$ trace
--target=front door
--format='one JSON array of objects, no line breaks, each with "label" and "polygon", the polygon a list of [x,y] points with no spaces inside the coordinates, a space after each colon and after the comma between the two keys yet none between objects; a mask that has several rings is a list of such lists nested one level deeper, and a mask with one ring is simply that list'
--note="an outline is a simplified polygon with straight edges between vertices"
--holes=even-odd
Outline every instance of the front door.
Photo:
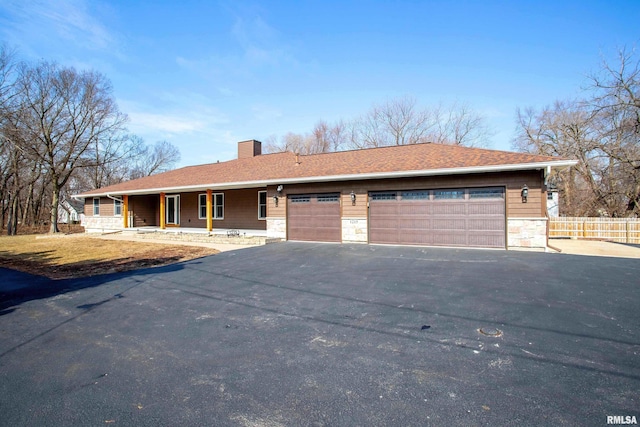
[{"label": "front door", "polygon": [[166,225],[179,225],[180,199],[180,195],[171,195],[166,197]]}]

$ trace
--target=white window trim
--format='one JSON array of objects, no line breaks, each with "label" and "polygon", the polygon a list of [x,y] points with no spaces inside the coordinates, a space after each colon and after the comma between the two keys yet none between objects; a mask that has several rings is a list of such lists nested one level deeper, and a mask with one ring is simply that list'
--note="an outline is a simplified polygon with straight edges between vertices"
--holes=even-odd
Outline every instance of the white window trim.
[{"label": "white window trim", "polygon": [[[204,218],[202,215],[201,217],[202,207],[204,207],[206,213],[206,193],[204,193],[198,195],[198,218],[202,220],[206,220],[206,214],[205,214]],[[204,205],[201,204],[201,201],[203,195],[204,197]]]},{"label": "white window trim", "polygon": [[[122,214],[123,204],[121,200],[115,200],[113,201],[114,205],[114,216],[118,217],[122,217]],[[120,209],[120,214],[116,213],[116,207],[119,203]]]},{"label": "white window trim", "polygon": [[[224,200],[224,193],[213,193],[212,196],[212,219],[215,220],[224,220],[224,210],[225,212],[224,205],[225,205]],[[216,216],[217,212],[217,208],[218,206],[216,203],[217,195],[223,196],[222,197],[222,214],[221,218]]]},{"label": "white window trim", "polygon": [[[224,193],[212,193],[212,212],[211,212],[213,220],[224,220]],[[206,220],[206,216],[201,216],[202,208],[204,207],[206,213],[206,193],[198,194],[198,218],[202,220]],[[222,198],[222,209],[223,213],[222,217],[216,217],[217,208],[216,201],[216,196],[221,194]],[[204,195],[204,206],[201,202]]]},{"label": "white window trim", "polygon": [[[100,198],[98,197],[94,197],[93,199],[92,206],[92,210],[93,216],[100,216]],[[97,207],[95,203],[95,202],[97,199],[98,201]],[[98,208],[98,212],[96,215],[96,207]]]},{"label": "white window trim", "polygon": [[[267,198],[267,191],[258,191],[258,220],[266,220],[267,216],[266,214],[268,201]],[[261,205],[260,199],[260,195],[264,193],[265,197],[265,201],[264,205]],[[261,215],[261,206],[265,206],[265,215],[263,218]]]}]

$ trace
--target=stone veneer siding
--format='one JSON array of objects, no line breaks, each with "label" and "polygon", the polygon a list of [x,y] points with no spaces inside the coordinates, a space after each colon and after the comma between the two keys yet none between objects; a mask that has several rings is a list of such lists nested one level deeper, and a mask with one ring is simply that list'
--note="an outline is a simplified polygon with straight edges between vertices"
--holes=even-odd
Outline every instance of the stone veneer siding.
[{"label": "stone veneer siding", "polygon": [[507,223],[508,230],[507,233],[507,247],[515,249],[519,248],[546,249],[547,245],[547,218],[508,218]]},{"label": "stone veneer siding", "polygon": [[368,243],[368,233],[367,218],[342,218],[342,241],[346,243]]},{"label": "stone veneer siding", "polygon": [[267,218],[266,223],[267,237],[270,238],[286,239],[287,228],[286,219],[284,218]]},{"label": "stone veneer siding", "polygon": [[85,229],[85,231],[89,233],[96,232],[100,232],[116,230],[123,230],[123,218],[120,216],[89,216],[85,215],[84,220],[80,223]]}]

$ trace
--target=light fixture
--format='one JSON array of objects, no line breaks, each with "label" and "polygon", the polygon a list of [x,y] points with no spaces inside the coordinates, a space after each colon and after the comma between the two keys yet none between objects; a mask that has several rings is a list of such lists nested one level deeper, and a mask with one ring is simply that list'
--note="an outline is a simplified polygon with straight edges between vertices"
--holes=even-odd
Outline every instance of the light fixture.
[{"label": "light fixture", "polygon": [[280,194],[281,194],[281,193],[283,190],[283,185],[278,185],[277,188],[277,193]]},{"label": "light fixture", "polygon": [[351,199],[352,205],[355,205],[356,203],[356,195],[353,191],[350,193],[350,197]]},{"label": "light fixture", "polygon": [[273,198],[274,203],[277,208],[278,206],[278,201],[279,199],[277,195],[274,195]]},{"label": "light fixture", "polygon": [[528,193],[528,188],[526,184],[524,184],[522,188],[521,193],[522,203],[527,203]]}]

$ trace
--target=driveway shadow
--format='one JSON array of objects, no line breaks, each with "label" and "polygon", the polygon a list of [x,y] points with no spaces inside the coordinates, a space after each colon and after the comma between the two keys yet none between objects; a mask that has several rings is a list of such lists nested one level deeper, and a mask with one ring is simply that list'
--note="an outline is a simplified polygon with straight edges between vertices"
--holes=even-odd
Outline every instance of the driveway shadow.
[{"label": "driveway shadow", "polygon": [[55,280],[42,276],[34,275],[10,269],[0,267],[0,303],[0,316],[13,312],[17,306],[29,301],[48,298],[78,290],[97,287],[114,280],[136,275],[136,276],[183,270],[184,266],[182,262],[158,267],[152,267],[80,278]]}]

